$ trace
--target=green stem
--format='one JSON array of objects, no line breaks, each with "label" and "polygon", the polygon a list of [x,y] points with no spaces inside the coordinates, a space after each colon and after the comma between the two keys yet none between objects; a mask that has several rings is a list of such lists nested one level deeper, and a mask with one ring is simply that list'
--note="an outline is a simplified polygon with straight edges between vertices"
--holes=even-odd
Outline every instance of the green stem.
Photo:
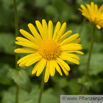
[{"label": "green stem", "polygon": [[[15,18],[15,36],[17,37],[19,34],[18,19],[17,7],[16,0],[14,0],[14,10],[15,16],[14,14]],[[16,52],[15,57],[15,66],[17,70],[19,69],[18,64],[17,66],[18,54]],[[16,89],[16,103],[18,103],[18,98],[19,88],[17,84]],[[16,48],[18,48],[18,45],[16,45]]]},{"label": "green stem", "polygon": [[[86,67],[85,78],[84,83],[87,81],[89,68],[90,62],[92,51],[93,45],[95,34],[95,28],[97,27],[93,26],[93,32],[91,44],[90,48],[89,55],[87,63],[87,69]],[[84,92],[84,86],[82,92],[83,94]]]},{"label": "green stem", "polygon": [[18,103],[18,96],[19,90],[19,86],[17,84],[16,89],[16,103]]},{"label": "green stem", "polygon": [[41,103],[42,92],[43,92],[45,82],[44,84],[44,77],[43,75],[41,86],[39,96],[38,103]]},{"label": "green stem", "polygon": [[[17,7],[16,0],[14,0],[14,5],[15,13],[14,17],[15,15],[15,36],[18,37],[19,33],[18,20]],[[18,69],[17,61],[18,59],[18,54],[16,52],[15,57],[15,61],[16,69]],[[18,48],[18,45],[16,45],[16,48]]]},{"label": "green stem", "polygon": [[79,32],[79,36],[81,33],[83,28],[86,21],[86,18],[84,17],[82,22]]},{"label": "green stem", "polygon": [[14,0],[14,6],[15,12],[14,10],[15,14],[14,17],[15,15],[15,26],[16,38],[19,34],[19,29],[18,22],[18,18],[17,7],[16,0]]}]

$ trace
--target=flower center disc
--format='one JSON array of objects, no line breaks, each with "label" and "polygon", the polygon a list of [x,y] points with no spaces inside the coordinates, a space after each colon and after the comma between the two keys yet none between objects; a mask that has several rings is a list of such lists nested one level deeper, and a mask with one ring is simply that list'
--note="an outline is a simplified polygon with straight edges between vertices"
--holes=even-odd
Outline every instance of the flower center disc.
[{"label": "flower center disc", "polygon": [[54,41],[53,40],[49,40],[47,41],[43,41],[40,45],[38,50],[41,56],[46,59],[48,60],[57,59],[55,58],[59,57],[60,53],[61,55],[61,50],[59,45]]}]

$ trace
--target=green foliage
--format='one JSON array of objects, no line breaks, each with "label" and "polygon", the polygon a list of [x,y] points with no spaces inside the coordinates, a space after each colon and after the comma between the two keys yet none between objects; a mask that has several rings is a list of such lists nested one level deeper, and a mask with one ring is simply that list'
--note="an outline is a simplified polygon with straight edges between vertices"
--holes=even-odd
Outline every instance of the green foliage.
[{"label": "green foliage", "polygon": [[[37,103],[38,102],[38,98],[39,90],[38,86],[34,85],[36,86],[33,86],[32,91],[29,93],[21,89],[19,91],[19,103],[35,103],[33,102]],[[3,98],[2,103],[6,103],[4,102],[9,103],[15,103],[15,87],[11,87],[11,89],[10,87],[8,91],[4,91],[3,94]],[[59,98],[56,97],[52,94],[47,91],[46,90],[43,94],[41,103],[42,102],[43,103],[52,103],[52,101],[55,103],[59,103]]]},{"label": "green foliage", "polygon": [[14,42],[15,42],[14,35],[13,35],[9,33],[0,33],[0,52],[3,52],[9,54],[14,54],[15,45]]},{"label": "green foliage", "polygon": [[29,92],[31,91],[31,84],[29,78],[29,77],[26,71],[21,69],[22,70],[17,70],[11,69],[10,68],[9,73],[11,76],[11,77],[17,85]]},{"label": "green foliage", "polygon": [[9,69],[11,69],[11,67],[10,66],[6,64],[4,65],[5,64],[0,64],[0,84],[7,85],[11,85],[12,83],[12,82],[8,74]]},{"label": "green foliage", "polygon": [[[102,72],[103,70],[103,54],[101,53],[93,53],[91,59],[89,71],[89,75],[95,75],[95,76]],[[88,54],[86,55],[81,57],[81,65],[79,67],[80,72],[86,71],[85,70],[85,69],[87,61]]]},{"label": "green foliage", "polygon": [[55,7],[51,5],[47,5],[45,8],[45,11],[48,15],[48,19],[53,19],[54,23],[55,22],[58,20],[60,15],[59,14]]},{"label": "green foliage", "polygon": [[49,2],[49,0],[35,0],[35,6],[38,7],[42,8],[46,6]]}]

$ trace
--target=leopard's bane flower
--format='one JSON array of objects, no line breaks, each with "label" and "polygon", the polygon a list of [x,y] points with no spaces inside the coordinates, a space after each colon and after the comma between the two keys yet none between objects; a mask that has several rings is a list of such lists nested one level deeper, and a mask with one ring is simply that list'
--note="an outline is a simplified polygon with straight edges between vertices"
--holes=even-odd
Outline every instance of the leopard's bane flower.
[{"label": "leopard's bane flower", "polygon": [[[14,50],[16,54],[17,53],[31,53],[24,57],[19,60],[18,60],[17,64],[18,63],[20,67],[24,66],[28,66],[27,67],[35,63],[36,63],[32,71],[32,74],[36,73],[36,76],[39,76],[43,71],[45,67],[45,72],[44,81],[47,82],[49,78],[49,75],[54,76],[55,72],[55,68],[58,71],[61,76],[62,76],[62,73],[61,68],[67,77],[69,74],[70,68],[68,64],[63,60],[66,60],[72,62],[76,64],[80,64],[80,58],[76,55],[72,53],[77,53],[82,54],[84,53],[80,51],[82,48],[81,44],[77,44],[80,42],[79,34],[76,33],[69,37],[68,36],[72,31],[70,30],[65,33],[64,32],[66,28],[66,23],[64,23],[63,22],[62,27],[60,22],[57,22],[54,32],[53,34],[53,25],[52,21],[49,21],[48,23],[48,27],[46,22],[43,18],[42,23],[42,25],[37,19],[36,24],[38,31],[36,29],[30,22],[28,25],[28,26],[30,30],[33,35],[32,35],[24,30],[22,29],[20,29],[20,33],[26,38],[20,37],[16,37],[16,41],[17,40],[15,43],[22,46],[28,47],[30,48],[19,48]],[[39,34],[38,32],[39,30]]]},{"label": "leopard's bane flower", "polygon": [[88,20],[96,25],[98,29],[101,29],[101,26],[103,29],[103,4],[98,10],[98,8],[97,4],[93,4],[95,3],[93,2],[92,1],[90,5],[88,4],[85,5],[87,6],[81,5],[81,10],[79,7],[79,9],[82,13],[82,15],[86,17]]}]

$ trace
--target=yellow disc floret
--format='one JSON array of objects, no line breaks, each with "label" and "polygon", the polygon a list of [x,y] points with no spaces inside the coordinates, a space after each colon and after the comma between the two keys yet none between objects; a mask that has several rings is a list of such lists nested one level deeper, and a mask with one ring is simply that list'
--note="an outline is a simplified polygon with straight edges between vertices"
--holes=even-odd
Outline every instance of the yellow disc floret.
[{"label": "yellow disc floret", "polygon": [[53,40],[45,40],[47,41],[43,41],[40,45],[38,50],[41,56],[46,59],[48,60],[52,60],[55,59],[60,56],[61,52],[60,46]]}]

